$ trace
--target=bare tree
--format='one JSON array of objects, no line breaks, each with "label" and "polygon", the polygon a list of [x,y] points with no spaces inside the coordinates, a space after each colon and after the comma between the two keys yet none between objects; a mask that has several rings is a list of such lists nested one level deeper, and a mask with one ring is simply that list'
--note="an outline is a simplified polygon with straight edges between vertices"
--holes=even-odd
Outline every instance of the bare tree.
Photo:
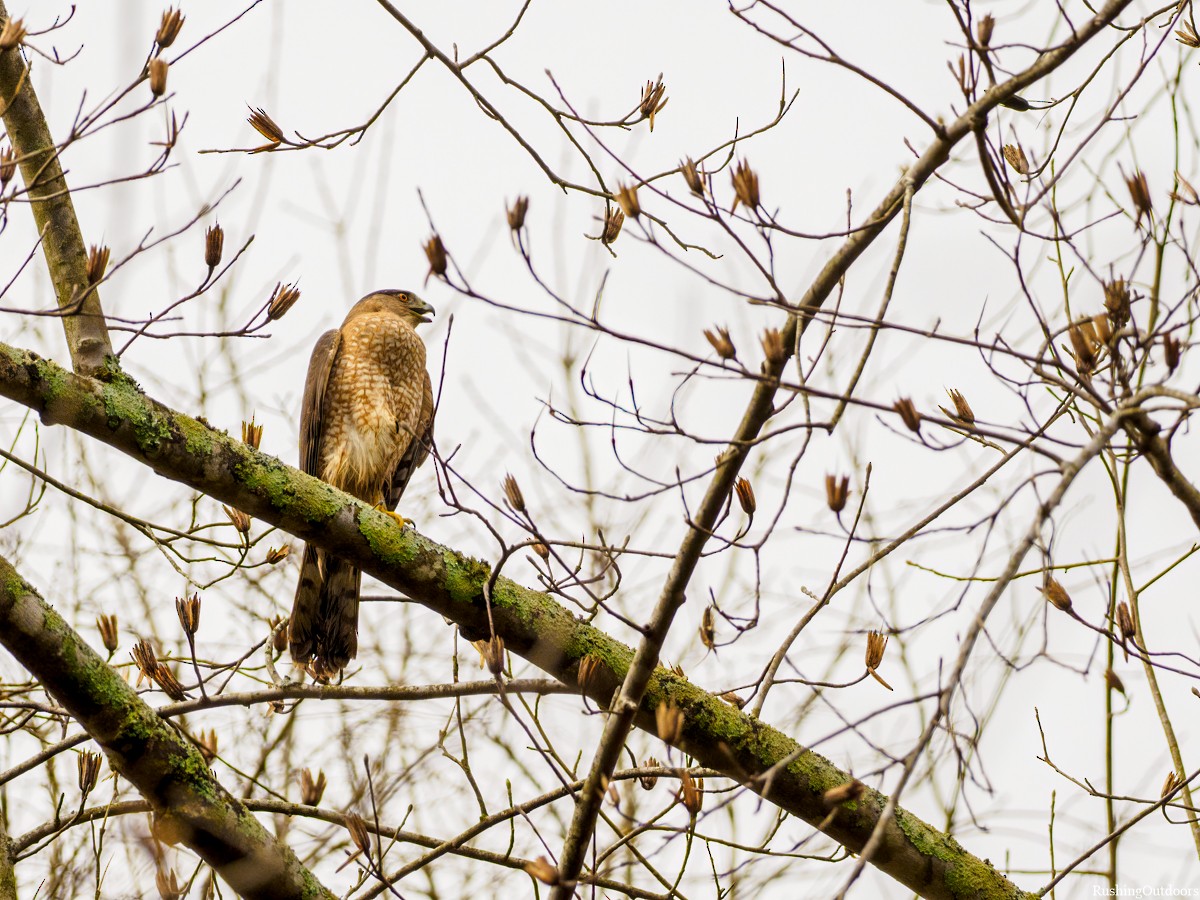
[{"label": "bare tree", "polygon": [[[15,18],[0,4],[0,101],[8,143],[0,151],[0,305],[9,328],[1,345],[0,642],[5,645],[0,895],[293,897],[529,894],[645,897],[878,894],[991,897],[1186,879],[1200,855],[1185,705],[1200,697],[1188,595],[1200,498],[1185,461],[1196,394],[1188,351],[1200,311],[1193,217],[1197,137],[1188,91],[1200,42],[1190,2],[1035,5],[1000,16],[966,0],[866,17],[854,36],[904,53],[848,51],[844,11],[801,13],[768,1],[723,7],[721,23],[637,31],[600,82],[583,76],[596,35],[556,31],[555,12],[527,1],[468,23],[378,0],[358,50],[385,39],[400,73],[296,71],[338,84],[333,109],[278,75],[286,51],[329,55],[284,31],[282,5],[119,21],[124,77],[102,90],[97,36],[71,7]],[[414,479],[415,528],[291,467],[297,378],[312,339],[280,323],[337,324],[401,233],[417,228],[406,255],[444,316],[427,341],[439,413],[431,466]],[[284,663],[295,537],[373,575],[360,625],[359,655],[337,684],[311,683]],[[777,83],[736,92],[737,119],[705,115],[702,85],[652,76],[637,93],[615,86],[648,34],[664,57],[690,53],[741,86],[758,59],[782,60]],[[223,83],[212,75],[238,39],[256,48],[266,84],[235,140],[188,130]],[[281,219],[312,203],[326,261],[287,245]],[[474,169],[421,175],[406,153],[469,154]],[[834,185],[823,164],[864,142],[858,186]],[[116,222],[105,243],[86,240],[88,214]],[[331,41],[345,22],[328,18],[302,34]],[[287,182],[290,208],[268,203],[273,177]],[[69,100],[60,86],[77,71],[88,86]],[[55,84],[53,107],[37,101],[43,73]]]}]

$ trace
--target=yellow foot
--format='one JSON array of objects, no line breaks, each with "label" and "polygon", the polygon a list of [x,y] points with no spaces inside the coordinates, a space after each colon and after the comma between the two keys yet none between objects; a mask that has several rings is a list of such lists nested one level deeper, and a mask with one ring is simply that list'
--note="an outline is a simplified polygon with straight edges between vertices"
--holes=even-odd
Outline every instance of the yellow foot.
[{"label": "yellow foot", "polygon": [[378,511],[381,512],[395,520],[402,528],[410,526],[415,527],[415,521],[404,517],[397,512],[387,509],[383,503],[377,503],[374,508]]}]

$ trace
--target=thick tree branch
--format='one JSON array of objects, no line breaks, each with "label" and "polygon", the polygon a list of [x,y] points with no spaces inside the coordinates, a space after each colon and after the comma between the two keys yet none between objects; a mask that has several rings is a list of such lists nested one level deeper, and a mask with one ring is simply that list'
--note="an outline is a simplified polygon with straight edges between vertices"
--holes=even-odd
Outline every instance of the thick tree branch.
[{"label": "thick tree branch", "polygon": [[207,862],[239,895],[256,900],[300,900],[304,898],[333,898],[286,846],[276,841],[247,809],[218,783],[196,747],[159,716],[37,593],[4,558],[0,556],[0,642],[83,727],[104,750],[113,769],[134,785],[155,811],[155,834],[168,843],[182,842]]},{"label": "thick tree branch", "polygon": [[[8,137],[17,158],[59,306],[74,370],[83,374],[96,374],[102,371],[113,352],[98,293],[94,288],[90,289],[87,274],[87,252],[54,141],[31,82],[30,71],[22,59],[20,47],[0,52],[0,110]],[[10,15],[0,0],[0,23],[7,21]]]},{"label": "thick tree branch", "polygon": [[[400,527],[389,516],[214,429],[146,397],[128,377],[119,374],[106,383],[75,375],[32,353],[0,344],[0,394],[38,411],[45,423],[65,425],[120,450],[167,478],[181,482],[341,556],[430,609],[455,622],[469,639],[490,636],[484,589],[490,577],[489,566]],[[824,793],[851,778],[823,757],[662,667],[654,668],[634,717],[634,725],[654,734],[656,709],[661,702],[674,703],[685,715],[678,747],[702,765],[716,769],[820,829],[853,852],[859,852],[871,835],[888,798],[869,788],[860,800],[831,811],[823,802]],[[577,685],[578,661],[588,654],[600,660],[586,693],[606,707],[634,661],[632,649],[579,619],[548,595],[499,577],[491,596],[494,625],[507,647],[566,684]],[[951,838],[901,809],[884,830],[886,837],[871,863],[907,887],[928,898],[1027,896],[984,861],[972,856]]]}]

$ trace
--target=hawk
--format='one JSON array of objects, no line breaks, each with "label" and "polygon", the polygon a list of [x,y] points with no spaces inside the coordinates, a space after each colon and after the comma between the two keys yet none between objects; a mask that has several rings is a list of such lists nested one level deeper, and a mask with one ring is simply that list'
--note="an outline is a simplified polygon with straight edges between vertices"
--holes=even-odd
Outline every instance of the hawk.
[{"label": "hawk", "polygon": [[[432,436],[434,409],[431,382],[427,371],[425,346],[414,328],[429,321],[435,310],[410,290],[378,290],[364,297],[350,310],[340,329],[325,332],[315,344],[308,368],[299,427],[300,465],[303,471],[380,508],[393,512],[412,474],[426,460]],[[356,655],[360,570],[326,551],[306,543],[289,626],[289,649],[294,662],[322,680],[336,674]]]}]

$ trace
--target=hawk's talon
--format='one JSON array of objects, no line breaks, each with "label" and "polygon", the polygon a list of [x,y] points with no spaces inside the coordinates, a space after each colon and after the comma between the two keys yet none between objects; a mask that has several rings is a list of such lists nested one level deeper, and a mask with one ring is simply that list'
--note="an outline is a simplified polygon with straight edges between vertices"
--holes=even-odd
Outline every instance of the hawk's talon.
[{"label": "hawk's talon", "polygon": [[411,519],[406,518],[399,513],[386,508],[383,503],[379,503],[374,506],[374,509],[388,516],[397,522],[401,528],[410,527],[415,527],[415,521]]}]

